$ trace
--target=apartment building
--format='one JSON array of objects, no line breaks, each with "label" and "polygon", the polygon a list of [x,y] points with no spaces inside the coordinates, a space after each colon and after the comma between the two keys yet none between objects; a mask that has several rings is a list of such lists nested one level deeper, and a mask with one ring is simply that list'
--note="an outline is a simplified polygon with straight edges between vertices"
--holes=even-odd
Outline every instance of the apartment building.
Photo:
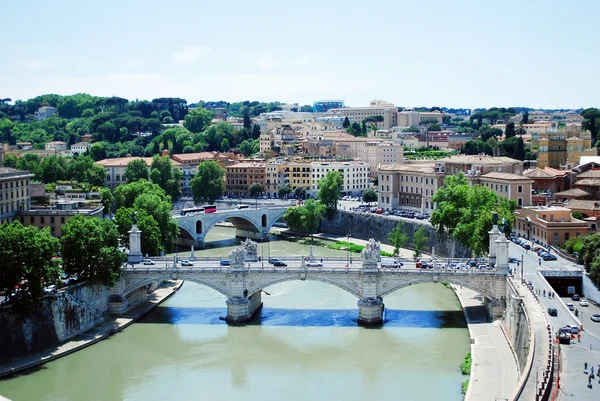
[{"label": "apartment building", "polygon": [[365,118],[379,115],[383,117],[383,121],[376,124],[379,129],[389,129],[397,125],[397,115],[398,117],[397,107],[392,103],[379,100],[372,100],[368,107],[353,107],[331,108],[327,113],[337,115],[344,117],[348,117],[349,121],[358,123],[362,122]]},{"label": "apartment building", "polygon": [[275,198],[278,197],[279,188],[281,184],[280,181],[280,173],[283,169],[284,164],[281,162],[267,162],[265,169],[265,194],[266,196]]},{"label": "apartment building", "polygon": [[246,162],[225,166],[226,172],[226,194],[231,197],[246,197],[250,196],[250,188],[252,184],[257,183],[262,185],[264,191],[266,184],[266,163]]},{"label": "apartment building", "polygon": [[[149,169],[153,161],[153,157],[124,157],[122,158],[110,158],[97,161],[95,164],[104,167],[107,173],[106,186],[111,189],[115,189],[118,185],[128,183],[124,175],[128,163],[135,160],[143,160]],[[173,166],[181,169],[181,163],[174,160],[170,160]]]},{"label": "apartment building", "polygon": [[31,199],[29,189],[29,182],[35,176],[28,171],[18,170],[6,167],[0,167],[0,224],[13,222],[18,212],[29,210],[31,203]]},{"label": "apartment building", "polygon": [[545,244],[557,246],[563,245],[571,238],[588,234],[588,223],[584,221],[573,218],[571,209],[565,207],[555,206],[528,206],[516,211],[515,216],[514,228],[517,234],[540,241]]},{"label": "apartment building", "polygon": [[596,156],[596,149],[592,148],[591,139],[591,134],[587,131],[583,131],[573,127],[569,127],[550,132],[540,134],[537,138],[532,138],[532,146],[538,146],[538,167],[543,168],[547,166],[558,169],[562,168],[569,169],[574,167],[579,164],[579,160],[581,156]]},{"label": "apartment building", "polygon": [[413,209],[419,211],[429,213],[433,211],[435,207],[432,197],[440,186],[443,185],[444,173],[440,165],[435,163],[421,163],[417,164],[386,164],[382,165],[377,173],[379,194],[378,204],[380,208],[388,209],[405,208]]},{"label": "apartment building", "polygon": [[483,175],[492,171],[499,172],[506,172],[521,175],[523,171],[523,162],[518,160],[507,157],[494,157],[486,155],[459,155],[451,156],[438,160],[439,163],[443,164],[446,174],[455,174],[462,171],[466,176],[471,176]]},{"label": "apartment building", "polygon": [[404,159],[404,148],[402,145],[380,139],[368,138],[356,138],[351,136],[349,137],[341,138],[334,141],[335,151],[335,156],[345,156],[354,159],[369,163],[371,173],[375,173],[381,164],[390,163],[403,163]]},{"label": "apartment building", "polygon": [[469,176],[467,177],[472,185],[482,185],[493,191],[498,195],[504,198],[515,200],[518,206],[528,206],[532,205],[532,186],[534,181],[524,176],[505,172],[495,172],[493,171],[477,177]]},{"label": "apartment building", "polygon": [[343,178],[342,195],[359,195],[366,189],[370,187],[370,167],[368,163],[362,162],[311,162],[311,181],[309,193],[313,196],[317,194],[319,187],[319,181],[323,179],[330,171],[339,171]]},{"label": "apartment building", "polygon": [[295,162],[290,162],[284,165],[281,170],[280,181],[282,185],[289,185],[294,190],[301,188],[305,190],[307,194],[310,193],[311,189],[312,167],[310,162]]},{"label": "apartment building", "polygon": [[51,152],[57,152],[66,151],[67,149],[67,145],[65,142],[61,141],[53,141],[45,143],[45,150]]},{"label": "apartment building", "polygon": [[200,164],[205,161],[220,161],[218,152],[200,152],[198,153],[174,154],[171,157],[172,163],[179,163],[179,167],[182,174],[182,189],[183,196],[192,196],[191,189],[189,182],[195,175]]},{"label": "apartment building", "polygon": [[443,115],[440,111],[424,112],[419,112],[412,108],[406,108],[402,111],[397,113],[397,126],[404,127],[408,127],[412,126],[417,127],[424,121],[434,121],[442,126],[443,120]]},{"label": "apartment building", "polygon": [[70,149],[73,154],[79,154],[86,153],[92,146],[93,145],[89,142],[81,142],[71,145],[71,149]]},{"label": "apartment building", "polygon": [[53,208],[38,208],[25,211],[18,213],[18,220],[25,226],[34,226],[40,228],[49,227],[52,235],[57,238],[62,238],[62,226],[70,220],[73,216],[81,214],[85,216],[102,218],[104,214],[104,207],[95,205],[88,206],[85,202],[73,201],[58,202]]}]

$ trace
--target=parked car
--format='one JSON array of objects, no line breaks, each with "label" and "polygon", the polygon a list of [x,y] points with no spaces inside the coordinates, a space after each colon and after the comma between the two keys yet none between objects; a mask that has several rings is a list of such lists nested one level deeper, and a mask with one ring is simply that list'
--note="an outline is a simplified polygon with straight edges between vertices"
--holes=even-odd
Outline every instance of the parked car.
[{"label": "parked car", "polygon": [[228,260],[221,260],[220,262],[220,266],[230,266],[230,261]]},{"label": "parked car", "polygon": [[149,259],[144,259],[143,262],[144,265],[153,265],[156,263],[153,260]]},{"label": "parked car", "polygon": [[548,308],[548,315],[551,316],[556,316],[558,315],[557,310],[558,309],[552,308]]},{"label": "parked car", "polygon": [[531,246],[530,245],[525,243],[525,244],[522,245],[522,247],[526,250],[530,250],[531,248]]},{"label": "parked car", "polygon": [[282,261],[278,260],[277,260],[273,262],[273,266],[278,267],[287,267],[287,264]]},{"label": "parked car", "polygon": [[572,334],[579,334],[579,328],[577,326],[569,325],[564,325],[565,329],[569,330]]},{"label": "parked car", "polygon": [[595,322],[600,322],[600,314],[594,314],[590,316],[590,319]]},{"label": "parked car", "polygon": [[45,287],[43,291],[45,293],[56,293],[57,291],[57,286],[55,285],[50,285],[46,287]]},{"label": "parked car", "polygon": [[188,260],[182,260],[181,263],[182,266],[194,266],[193,262]]},{"label": "parked car", "polygon": [[307,267],[323,267],[323,263],[316,261],[308,261],[306,264]]},{"label": "parked car", "polygon": [[571,336],[570,331],[564,328],[560,328],[557,333],[557,337],[559,341],[560,344],[570,344],[570,340]]},{"label": "parked car", "polygon": [[580,306],[584,307],[588,307],[589,306],[589,302],[585,299],[581,299],[579,302]]},{"label": "parked car", "polygon": [[571,299],[574,301],[578,301],[580,300],[580,296],[579,295],[575,293],[575,294],[572,295]]}]

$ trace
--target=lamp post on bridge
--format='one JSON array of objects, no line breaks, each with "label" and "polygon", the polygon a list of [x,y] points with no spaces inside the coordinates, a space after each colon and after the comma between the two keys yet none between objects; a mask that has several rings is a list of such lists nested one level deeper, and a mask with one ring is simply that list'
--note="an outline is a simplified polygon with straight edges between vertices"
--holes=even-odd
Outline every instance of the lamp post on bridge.
[{"label": "lamp post on bridge", "polygon": [[347,246],[346,244],[347,252],[347,263],[346,267],[349,267],[349,263],[350,255],[349,257],[350,249],[349,251],[350,246],[349,243],[349,239],[351,235],[351,233],[349,232],[346,237],[347,239]]}]

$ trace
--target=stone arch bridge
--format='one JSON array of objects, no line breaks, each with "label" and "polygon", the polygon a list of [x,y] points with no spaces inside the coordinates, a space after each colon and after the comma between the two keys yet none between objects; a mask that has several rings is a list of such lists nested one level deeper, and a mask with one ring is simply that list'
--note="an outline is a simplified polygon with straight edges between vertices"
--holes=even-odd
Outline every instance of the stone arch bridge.
[{"label": "stone arch bridge", "polygon": [[184,216],[178,215],[173,216],[180,228],[185,234],[186,238],[192,241],[195,248],[200,249],[204,247],[205,236],[216,223],[224,221],[229,221],[236,227],[236,236],[256,239],[260,239],[267,234],[276,221],[282,217],[289,207],[263,207],[261,208],[250,208],[238,210],[234,209],[226,210],[219,210],[214,213],[190,213]]},{"label": "stone arch bridge", "polygon": [[367,325],[381,324],[383,320],[384,305],[383,300],[386,295],[405,287],[421,283],[434,282],[445,282],[462,286],[475,290],[484,297],[491,317],[500,317],[504,311],[506,303],[508,268],[497,265],[496,269],[488,271],[468,270],[420,269],[415,268],[383,269],[378,265],[379,245],[372,240],[362,254],[362,262],[354,263],[352,268],[346,267],[308,267],[304,260],[296,267],[273,268],[249,267],[244,263],[245,252],[243,248],[237,248],[230,253],[231,266],[221,268],[217,260],[201,268],[124,268],[120,279],[116,286],[111,289],[111,305],[115,311],[125,311],[129,302],[130,294],[137,294],[139,289],[167,279],[183,279],[207,286],[226,296],[228,309],[227,322],[239,323],[250,320],[262,306],[262,290],[277,283],[295,280],[310,280],[324,282],[340,288],[356,296],[359,310],[358,322]]}]

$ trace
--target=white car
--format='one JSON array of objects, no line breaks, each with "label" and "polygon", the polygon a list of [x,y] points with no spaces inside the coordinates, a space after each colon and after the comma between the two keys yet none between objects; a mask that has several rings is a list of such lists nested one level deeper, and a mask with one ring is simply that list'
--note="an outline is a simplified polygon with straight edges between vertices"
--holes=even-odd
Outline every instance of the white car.
[{"label": "white car", "polygon": [[143,262],[144,265],[153,265],[156,263],[153,260],[149,259],[144,259]]},{"label": "white car", "polygon": [[181,263],[182,266],[194,266],[193,262],[188,260],[182,260]]},{"label": "white car", "polygon": [[306,261],[306,266],[309,267],[323,267],[323,263],[316,261],[308,261],[307,263]]},{"label": "white car", "polygon": [[581,299],[579,303],[580,305],[580,306],[584,307],[588,307],[589,306],[589,302],[585,299]]},{"label": "white car", "polygon": [[590,319],[595,322],[600,322],[600,314],[595,314],[591,315]]}]

